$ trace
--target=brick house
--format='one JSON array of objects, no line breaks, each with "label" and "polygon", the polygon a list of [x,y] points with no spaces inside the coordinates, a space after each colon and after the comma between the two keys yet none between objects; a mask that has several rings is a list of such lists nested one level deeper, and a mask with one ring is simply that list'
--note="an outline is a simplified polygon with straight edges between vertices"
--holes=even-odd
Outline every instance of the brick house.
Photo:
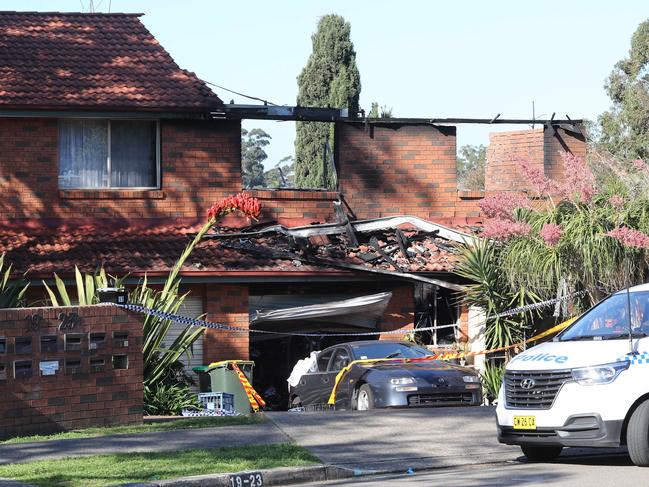
[{"label": "brick house", "polygon": [[[31,296],[41,298],[40,283],[56,274],[71,280],[75,266],[90,273],[102,264],[111,275],[129,275],[129,283],[147,275],[152,282],[161,282],[190,239],[204,221],[205,210],[217,200],[241,190],[241,121],[216,119],[210,114],[223,103],[197,76],[179,67],[139,20],[139,14],[101,14],[0,12],[0,249],[14,266],[14,276],[25,275],[32,283]],[[441,343],[467,337],[467,311],[456,306],[452,289],[396,275],[394,270],[443,283],[457,283],[449,241],[461,239],[469,227],[481,221],[477,204],[484,194],[457,190],[456,128],[415,121],[372,123],[342,122],[335,124],[337,191],[249,190],[263,205],[261,224],[279,223],[288,227],[340,221],[334,205],[336,201],[353,220],[369,220],[407,214],[428,221],[427,232],[410,228],[407,241],[413,250],[404,262],[386,262],[371,244],[352,252],[333,237],[309,237],[306,251],[295,240],[254,236],[209,238],[198,247],[182,270],[183,282],[190,294],[183,313],[241,327],[331,331],[355,329],[345,318],[307,320],[290,326],[280,320],[260,324],[256,312],[335,302],[351,297],[391,293],[377,317],[363,326],[381,331],[408,330],[433,307],[436,323],[459,323],[459,331],[433,338]],[[258,364],[258,384],[280,386],[294,362],[312,349],[329,345],[298,338],[262,339],[254,334],[208,330],[195,350],[194,364],[229,358],[254,358]],[[557,147],[567,147],[580,154],[584,151],[583,136],[558,128],[495,135],[490,149],[487,191],[519,190],[520,175],[509,166],[512,154],[528,156],[552,175],[560,163]],[[222,223],[229,228],[246,226],[246,222],[231,217]]]}]

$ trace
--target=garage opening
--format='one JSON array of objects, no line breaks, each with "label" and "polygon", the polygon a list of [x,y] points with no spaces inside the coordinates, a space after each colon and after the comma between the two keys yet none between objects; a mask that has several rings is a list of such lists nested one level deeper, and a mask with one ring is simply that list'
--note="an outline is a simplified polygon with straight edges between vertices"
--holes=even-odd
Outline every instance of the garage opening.
[{"label": "garage opening", "polygon": [[[391,298],[391,292],[352,296],[337,294],[299,295],[249,295],[250,329],[291,333],[312,333],[325,334],[329,336],[296,336],[255,333],[250,333],[250,357],[256,364],[253,382],[254,388],[261,393],[270,409],[286,409],[288,402],[288,388],[286,380],[289,376],[296,362],[314,351],[319,351],[330,346],[360,339],[358,336],[342,336],[338,334],[377,331],[376,327]],[[379,335],[369,335],[361,339],[377,339]]]}]

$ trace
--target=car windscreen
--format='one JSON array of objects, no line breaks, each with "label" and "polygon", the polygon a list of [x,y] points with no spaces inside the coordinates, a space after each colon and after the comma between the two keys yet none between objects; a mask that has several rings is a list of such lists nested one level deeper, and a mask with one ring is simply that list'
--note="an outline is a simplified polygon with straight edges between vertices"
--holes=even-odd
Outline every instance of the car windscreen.
[{"label": "car windscreen", "polygon": [[629,337],[629,309],[631,318],[631,332],[633,337],[638,338],[646,336],[649,332],[649,291],[639,292],[621,293],[610,296],[588,311],[569,328],[558,337],[558,341],[593,340],[622,339]]},{"label": "car windscreen", "polygon": [[414,345],[410,345],[399,343],[383,342],[377,341],[376,343],[351,345],[355,359],[403,358],[414,358],[432,355],[429,351],[421,347]]}]

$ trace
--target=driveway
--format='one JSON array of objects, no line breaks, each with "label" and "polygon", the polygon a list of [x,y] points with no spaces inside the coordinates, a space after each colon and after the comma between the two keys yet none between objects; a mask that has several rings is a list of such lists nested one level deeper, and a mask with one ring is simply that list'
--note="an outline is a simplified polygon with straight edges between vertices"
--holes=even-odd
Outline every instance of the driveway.
[{"label": "driveway", "polygon": [[318,456],[325,463],[362,470],[401,470],[452,466],[512,460],[520,456],[520,449],[501,445],[496,440],[495,412],[493,408],[481,407],[461,408],[437,408],[378,410],[369,412],[349,411],[296,413],[286,412],[265,413],[286,434]]},{"label": "driveway", "polygon": [[[295,413],[285,412],[266,413],[275,425],[299,444],[307,448],[324,462],[333,465],[361,470],[394,471],[406,472],[409,468],[414,470],[513,461],[522,456],[520,448],[499,444],[496,438],[495,409],[490,407],[464,407],[460,408],[437,408],[352,411]],[[587,449],[566,449],[562,455],[581,455],[595,451]],[[608,452],[619,452],[611,448]]]}]

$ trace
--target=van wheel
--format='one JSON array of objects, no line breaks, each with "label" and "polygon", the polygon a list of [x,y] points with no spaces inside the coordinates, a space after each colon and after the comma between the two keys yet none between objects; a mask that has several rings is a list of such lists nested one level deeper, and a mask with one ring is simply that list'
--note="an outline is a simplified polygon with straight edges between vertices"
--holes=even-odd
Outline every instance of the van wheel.
[{"label": "van wheel", "polygon": [[630,419],[627,430],[627,444],[630,456],[633,463],[638,466],[649,466],[649,400],[640,404],[633,413]]},{"label": "van wheel", "polygon": [[290,404],[290,408],[293,408],[302,407],[302,402],[300,397],[298,396],[294,396]]},{"label": "van wheel", "polygon": [[556,459],[560,454],[563,448],[564,447],[558,446],[542,446],[522,445],[521,447],[523,454],[527,457],[529,461],[536,462],[541,462],[550,461]]}]

